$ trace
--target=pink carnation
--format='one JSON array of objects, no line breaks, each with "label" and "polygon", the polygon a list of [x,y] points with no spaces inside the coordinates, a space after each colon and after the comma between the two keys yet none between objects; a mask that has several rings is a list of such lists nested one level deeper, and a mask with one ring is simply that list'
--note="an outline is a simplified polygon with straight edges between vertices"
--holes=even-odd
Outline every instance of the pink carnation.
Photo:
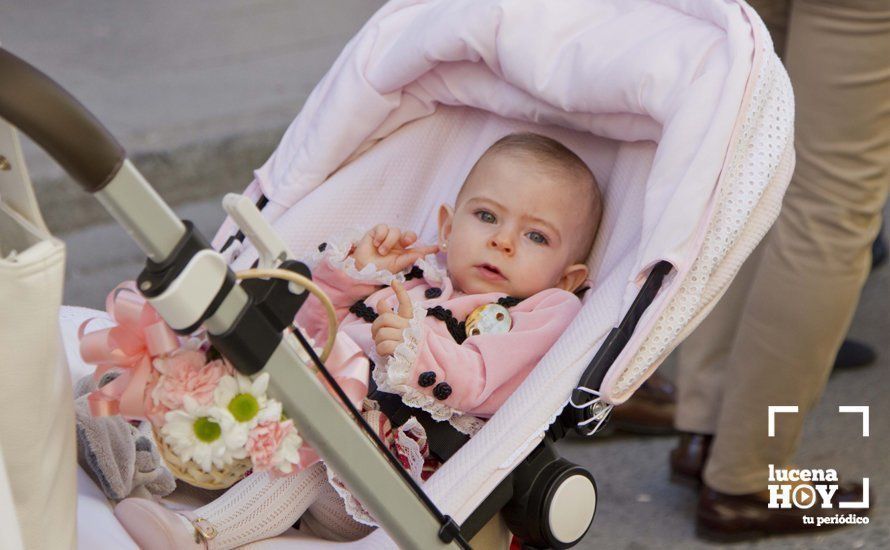
[{"label": "pink carnation", "polygon": [[283,457],[277,452],[285,438],[294,428],[292,420],[286,420],[282,422],[269,421],[258,424],[249,434],[246,448],[249,454],[255,471],[268,471],[272,470],[280,465]]},{"label": "pink carnation", "polygon": [[146,413],[146,417],[152,425],[158,428],[164,425],[164,418],[169,409],[154,399],[153,395],[159,379],[159,375],[155,372],[152,377],[146,388],[145,409]]},{"label": "pink carnation", "polygon": [[154,365],[162,374],[152,392],[155,407],[164,407],[170,410],[182,408],[183,396],[188,395],[195,399],[199,404],[206,405],[213,399],[213,395],[220,379],[227,373],[223,361],[217,360],[205,364],[206,359],[204,353],[197,351],[186,350],[169,357],[155,360]]}]

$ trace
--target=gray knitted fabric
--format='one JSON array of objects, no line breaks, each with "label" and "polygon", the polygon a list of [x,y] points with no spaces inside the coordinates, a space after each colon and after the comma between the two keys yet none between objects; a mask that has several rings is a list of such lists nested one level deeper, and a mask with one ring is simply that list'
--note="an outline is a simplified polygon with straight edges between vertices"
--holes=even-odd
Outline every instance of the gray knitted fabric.
[{"label": "gray knitted fabric", "polygon": [[90,412],[87,397],[90,392],[114,379],[114,375],[106,375],[96,384],[90,375],[83,378],[75,384],[75,406],[78,458],[79,464],[98,484],[107,497],[117,501],[130,497],[151,498],[152,495],[164,496],[175,490],[175,481],[169,470],[164,466],[154,442],[137,428],[119,416],[95,417]]}]

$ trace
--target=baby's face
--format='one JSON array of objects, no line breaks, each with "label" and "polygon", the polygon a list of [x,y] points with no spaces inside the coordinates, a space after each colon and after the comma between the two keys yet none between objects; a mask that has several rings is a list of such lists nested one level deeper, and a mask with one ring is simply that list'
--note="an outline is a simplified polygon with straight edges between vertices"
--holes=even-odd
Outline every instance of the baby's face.
[{"label": "baby's face", "polygon": [[502,292],[515,297],[524,298],[546,289],[557,287],[573,291],[586,279],[587,269],[583,264],[575,264],[578,237],[584,226],[582,217],[588,212],[581,202],[591,196],[584,191],[583,182],[572,181],[545,169],[534,159],[522,154],[498,153],[484,158],[478,163],[465,184],[454,210],[444,206],[440,212],[440,244],[447,243],[447,265],[449,273],[457,288],[468,294]]}]

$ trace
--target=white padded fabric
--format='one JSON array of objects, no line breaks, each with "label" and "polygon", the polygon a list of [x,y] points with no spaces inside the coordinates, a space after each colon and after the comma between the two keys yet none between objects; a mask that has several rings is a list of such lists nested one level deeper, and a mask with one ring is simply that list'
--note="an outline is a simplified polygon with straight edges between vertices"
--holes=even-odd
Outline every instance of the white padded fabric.
[{"label": "white padded fabric", "polygon": [[[376,13],[349,45],[312,94],[268,162],[256,172],[258,184],[271,201],[264,212],[272,220],[320,187],[344,214],[360,218],[368,193],[400,184],[379,181],[360,196],[350,195],[330,182],[339,169],[412,122],[431,115],[442,105],[473,107],[512,120],[559,126],[622,141],[658,141],[659,147],[645,182],[639,247],[635,251],[635,279],[662,258],[685,271],[694,256],[691,244],[710,202],[751,67],[752,40],[743,8],[735,3],[682,0],[426,0],[393,0]],[[460,182],[475,158],[463,158],[461,163],[437,163],[438,172],[452,185]],[[429,152],[412,146],[399,152],[398,160],[428,156]],[[371,162],[390,164],[395,160],[374,151]],[[382,215],[397,213],[402,202],[386,205]],[[432,186],[432,181],[414,181],[414,186]],[[232,228],[227,223],[215,244]],[[435,148],[451,145],[433,140]]]}]

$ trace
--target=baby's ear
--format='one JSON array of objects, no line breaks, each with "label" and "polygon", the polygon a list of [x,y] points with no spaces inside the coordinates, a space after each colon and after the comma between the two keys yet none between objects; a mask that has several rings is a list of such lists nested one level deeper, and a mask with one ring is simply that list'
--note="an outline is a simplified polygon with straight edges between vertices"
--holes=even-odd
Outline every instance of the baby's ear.
[{"label": "baby's ear", "polygon": [[452,229],[452,222],[454,213],[453,208],[445,204],[442,204],[439,209],[438,218],[438,242],[440,245],[446,241],[450,234]]},{"label": "baby's ear", "polygon": [[588,274],[588,267],[584,264],[573,264],[566,268],[562,277],[555,287],[560,288],[569,292],[574,292],[583,285],[587,278]]}]

